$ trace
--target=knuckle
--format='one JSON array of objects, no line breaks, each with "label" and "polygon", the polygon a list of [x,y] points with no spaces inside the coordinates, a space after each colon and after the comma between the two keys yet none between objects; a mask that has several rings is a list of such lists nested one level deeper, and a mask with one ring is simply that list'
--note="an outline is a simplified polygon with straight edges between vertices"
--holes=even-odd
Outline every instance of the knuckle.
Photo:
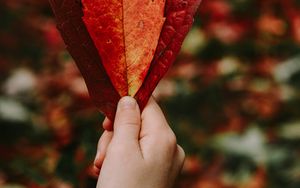
[{"label": "knuckle", "polygon": [[182,163],[184,162],[186,154],[185,153],[185,152],[181,146],[177,145],[179,158],[179,162]]},{"label": "knuckle", "polygon": [[177,151],[175,150],[177,147],[177,140],[175,135],[172,131],[168,133],[165,138],[165,143],[168,149],[168,151]]},{"label": "knuckle", "polygon": [[123,125],[122,126],[130,127],[134,127],[138,126],[138,122],[132,121],[127,121],[123,122]]},{"label": "knuckle", "polygon": [[177,140],[176,135],[172,132],[174,131],[170,131],[169,136],[168,134],[168,138],[169,144],[177,146]]},{"label": "knuckle", "polygon": [[120,121],[119,120],[120,124],[127,126],[137,126],[140,122],[141,121],[137,118],[139,117],[133,116],[124,116]]}]

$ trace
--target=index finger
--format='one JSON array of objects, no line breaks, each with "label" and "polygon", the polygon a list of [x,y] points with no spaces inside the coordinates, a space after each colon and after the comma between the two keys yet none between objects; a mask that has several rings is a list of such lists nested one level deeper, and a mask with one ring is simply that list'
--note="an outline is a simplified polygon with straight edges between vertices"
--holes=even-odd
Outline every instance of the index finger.
[{"label": "index finger", "polygon": [[176,137],[174,133],[170,127],[162,111],[158,105],[152,97],[142,113],[142,119],[141,130],[139,140],[140,138],[140,144],[141,150],[145,160],[160,162],[168,161],[173,159],[177,149],[177,144]]},{"label": "index finger", "polygon": [[148,134],[152,134],[157,133],[163,130],[168,129],[170,128],[161,109],[156,102],[153,97],[151,97],[148,102],[141,115],[142,123],[141,131],[140,136],[141,138],[147,135]]}]

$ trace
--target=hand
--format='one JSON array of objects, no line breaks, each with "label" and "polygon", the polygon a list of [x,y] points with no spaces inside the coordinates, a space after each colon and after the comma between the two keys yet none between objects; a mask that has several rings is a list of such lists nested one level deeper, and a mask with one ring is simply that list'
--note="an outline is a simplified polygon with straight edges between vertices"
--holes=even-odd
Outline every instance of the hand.
[{"label": "hand", "polygon": [[98,149],[95,161],[95,168],[99,175],[97,188],[168,188],[172,186],[182,167],[185,155],[183,149],[177,145],[175,136],[168,124],[161,110],[154,100],[151,98],[141,115],[138,105],[132,97],[124,97],[119,101],[114,124],[114,131],[109,131],[112,124],[108,119],[104,121],[103,126],[106,130],[101,137],[98,144]]}]

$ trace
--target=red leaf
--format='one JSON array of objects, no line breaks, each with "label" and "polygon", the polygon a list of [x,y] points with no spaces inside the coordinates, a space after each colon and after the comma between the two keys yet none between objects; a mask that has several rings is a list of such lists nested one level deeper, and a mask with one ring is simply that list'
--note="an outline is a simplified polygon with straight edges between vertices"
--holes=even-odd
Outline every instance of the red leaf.
[{"label": "red leaf", "polygon": [[[85,9],[85,17],[82,19],[83,15],[83,9],[80,0],[49,0],[57,20],[57,25],[70,53],[74,59],[82,74],[85,80],[91,96],[99,110],[111,119],[113,119],[117,103],[121,96],[130,94],[136,98],[142,110],[159,81],[167,71],[170,66],[174,61],[179,51],[183,41],[193,22],[193,18],[201,0],[166,0],[165,5],[165,15],[166,19],[161,31],[157,46],[155,41],[148,41],[155,38],[155,33],[145,31],[147,44],[141,47],[139,38],[142,33],[139,31],[127,42],[132,42],[134,38],[138,38],[132,51],[136,48],[142,48],[142,52],[154,49],[152,42],[156,48],[153,59],[153,55],[140,56],[143,66],[137,74],[135,70],[140,69],[140,67],[134,67],[129,77],[126,62],[122,65],[115,66],[113,61],[119,58],[114,55],[124,55],[124,48],[127,46],[121,46],[118,38],[114,44],[119,44],[119,46],[109,46],[112,50],[116,50],[106,57],[103,51],[107,50],[100,45],[97,41],[102,40],[105,35],[94,35],[97,31],[88,24],[99,23],[103,24],[110,19],[106,17],[101,22],[90,22],[91,15],[86,14],[92,13]],[[121,67],[120,76],[113,75],[114,69]],[[131,78],[134,87],[130,86],[127,78]],[[159,30],[161,26],[157,26],[154,30]],[[147,62],[152,58],[151,65]],[[120,46],[122,53],[118,52]],[[109,20],[109,26],[113,23]],[[159,18],[150,16],[152,19]],[[127,40],[123,38],[124,44]],[[111,40],[106,42],[110,44]],[[147,10],[147,7],[143,7],[143,8]],[[86,26],[83,20],[84,19],[86,23]],[[127,92],[132,88],[132,91]],[[85,0],[84,3],[89,1]],[[148,45],[152,46],[147,48]]]},{"label": "red leaf", "polygon": [[127,95],[134,96],[142,84],[150,66],[165,19],[164,16],[164,0],[120,0],[108,1],[82,0],[84,15],[83,19],[92,38],[98,50],[106,70],[115,88],[122,97]]},{"label": "red leaf", "polygon": [[147,103],[147,102],[158,83],[165,74],[169,68],[175,60],[176,56],[179,52],[183,41],[188,32],[192,25],[194,20],[194,16],[200,4],[201,0],[166,0],[166,8],[165,12],[166,20],[162,30],[158,45],[147,76],[142,86],[138,92],[135,97],[139,104],[141,109],[143,109]]},{"label": "red leaf", "polygon": [[78,67],[84,78],[91,97],[94,101],[97,108],[110,118],[114,117],[116,105],[120,97],[112,85],[110,80],[106,73],[97,50],[82,20],[83,13],[81,5],[79,1],[75,0],[50,0],[50,3],[54,12],[57,22],[57,27],[60,32],[69,52],[74,59]]}]

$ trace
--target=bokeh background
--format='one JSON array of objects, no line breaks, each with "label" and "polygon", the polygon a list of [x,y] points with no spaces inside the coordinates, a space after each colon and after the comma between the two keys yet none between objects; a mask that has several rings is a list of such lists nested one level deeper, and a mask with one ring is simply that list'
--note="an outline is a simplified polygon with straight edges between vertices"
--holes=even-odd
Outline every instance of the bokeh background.
[{"label": "bokeh background", "polygon": [[[179,142],[185,149],[187,156],[181,177],[176,184],[177,188],[300,188],[300,0],[204,0],[197,13],[194,26],[186,39],[177,61],[156,89],[155,95],[177,136]],[[73,61],[68,54],[57,31],[49,5],[46,0],[0,0],[0,188],[71,188],[80,187],[84,188],[95,187],[95,181],[91,172],[91,166],[96,150],[97,141],[102,132],[101,123],[104,117],[96,110],[90,100],[83,81]]]}]

